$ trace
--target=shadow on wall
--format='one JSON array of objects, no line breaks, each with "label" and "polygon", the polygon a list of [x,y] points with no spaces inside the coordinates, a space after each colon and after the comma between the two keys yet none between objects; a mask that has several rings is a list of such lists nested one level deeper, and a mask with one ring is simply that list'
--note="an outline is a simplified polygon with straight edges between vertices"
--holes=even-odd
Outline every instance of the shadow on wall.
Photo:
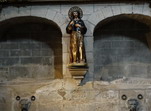
[{"label": "shadow on wall", "polygon": [[[139,15],[132,17],[133,16],[128,17],[128,16],[121,15],[114,18],[110,18],[101,22],[96,26],[94,34],[94,62],[95,80],[103,80],[110,81],[118,79],[124,77],[134,77],[147,78],[151,78],[150,72],[151,68],[150,69],[151,63],[151,52],[148,45],[148,40],[147,42],[146,36],[150,31],[150,27],[148,26],[144,23],[139,20],[135,19],[140,16],[138,16]],[[145,15],[144,18],[140,15],[143,21],[145,19]],[[148,25],[150,24],[149,22]]]},{"label": "shadow on wall", "polygon": [[62,78],[62,44],[61,37],[62,35],[59,27],[52,21],[46,19],[35,17],[29,16],[31,17],[18,17],[3,21],[0,24],[0,63],[0,81],[2,82],[6,80],[10,80],[18,78],[23,78],[42,79],[47,79]]}]

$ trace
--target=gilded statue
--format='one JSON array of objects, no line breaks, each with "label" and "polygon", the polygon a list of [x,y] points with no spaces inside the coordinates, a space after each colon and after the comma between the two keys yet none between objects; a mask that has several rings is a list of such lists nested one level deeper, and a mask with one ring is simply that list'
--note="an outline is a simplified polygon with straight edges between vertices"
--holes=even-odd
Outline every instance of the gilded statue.
[{"label": "gilded statue", "polygon": [[83,21],[84,20],[81,20],[83,14],[81,9],[78,7],[72,7],[69,11],[68,16],[69,14],[70,21],[66,28],[67,33],[70,34],[70,64],[86,64],[86,57],[84,43],[84,34],[86,33],[87,29]]}]

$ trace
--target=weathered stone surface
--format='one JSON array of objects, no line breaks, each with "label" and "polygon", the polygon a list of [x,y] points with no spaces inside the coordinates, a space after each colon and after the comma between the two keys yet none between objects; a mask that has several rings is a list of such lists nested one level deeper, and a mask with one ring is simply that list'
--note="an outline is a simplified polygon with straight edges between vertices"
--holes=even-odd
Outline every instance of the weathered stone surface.
[{"label": "weathered stone surface", "polygon": [[133,12],[133,4],[120,4],[121,12],[122,13],[128,13],[128,14]]},{"label": "weathered stone surface", "polygon": [[19,7],[19,16],[30,16],[31,14],[31,6],[27,6],[23,7]]},{"label": "weathered stone surface", "polygon": [[[17,79],[7,84],[5,84],[1,85],[0,100],[1,101],[0,108],[5,110],[8,111],[19,110],[19,101],[15,100],[16,96],[20,96],[22,100],[23,99],[30,99],[33,94],[36,98],[36,100],[30,102],[32,103],[30,109],[32,111],[41,111],[44,109],[47,111],[51,110],[62,111],[69,111],[67,110],[74,111],[80,110],[85,111],[119,111],[123,110],[124,111],[128,110],[127,107],[126,103],[127,101],[120,99],[123,94],[127,96],[127,99],[134,98],[139,99],[136,97],[140,94],[144,95],[142,100],[137,100],[139,101],[141,106],[144,110],[144,111],[149,111],[150,105],[150,90],[143,90],[148,87],[147,86],[142,84],[143,89],[137,89],[136,85],[131,86],[131,90],[130,88],[129,90],[126,84],[122,81],[118,81],[118,83],[110,83],[101,81],[89,82],[82,86],[77,86],[75,81],[72,79],[67,79],[59,80],[61,79],[50,81],[40,81],[35,82],[32,80],[25,80],[25,78],[23,83],[23,79]],[[145,110],[145,108],[148,108],[148,110]],[[123,88],[127,88],[127,89],[121,89]],[[5,92],[8,91],[8,93]],[[9,109],[12,108],[12,110]],[[8,106],[6,107],[3,106]]]},{"label": "weathered stone surface", "polygon": [[[137,23],[133,21],[129,22],[124,21],[125,25],[118,21],[114,24],[107,25],[112,27],[106,27],[102,33],[103,28],[99,29],[96,36],[94,30],[99,22],[109,17],[127,13],[151,16],[151,11],[149,7],[149,3],[133,4],[107,3],[109,4],[71,4],[67,5],[61,4],[62,5],[25,6],[15,7],[9,6],[2,9],[0,16],[0,21],[10,18],[25,16],[35,16],[39,18],[46,18],[48,25],[46,27],[36,24],[40,22],[44,23],[41,19],[34,24],[30,24],[30,28],[26,26],[26,22],[22,27],[15,28],[9,27],[12,32],[6,31],[4,35],[0,35],[2,37],[6,34],[0,44],[0,67],[0,111],[19,111],[19,101],[16,101],[16,96],[21,96],[19,97],[29,99],[32,95],[36,96],[36,101],[32,101],[30,111],[128,111],[126,103],[127,101],[122,100],[121,97],[123,94],[127,95],[128,99],[133,98],[137,98],[138,94],[143,94],[143,99],[139,100],[142,110],[143,111],[150,111],[151,107],[151,79],[151,63],[150,65],[151,57],[149,49],[145,41],[145,35],[149,30],[143,27],[143,23]],[[76,81],[72,79],[69,71],[67,65],[69,62],[69,34],[67,34],[65,29],[69,20],[68,15],[69,8],[76,5],[79,6],[83,11],[84,14],[83,19],[88,30],[85,36],[85,43],[89,69],[85,77],[81,86],[77,86]],[[60,74],[63,72],[64,79],[51,80],[54,76],[55,71]],[[57,29],[49,26],[56,24]],[[58,32],[61,28],[62,35]],[[64,46],[62,51],[61,43]],[[11,24],[13,22],[9,22],[7,25]],[[130,25],[127,27],[127,22]],[[18,25],[14,23],[15,27]],[[131,25],[135,23],[134,27]],[[112,32],[105,32],[110,30]],[[119,28],[119,24],[122,24]],[[63,67],[63,71],[61,71]]]},{"label": "weathered stone surface", "polygon": [[31,9],[31,15],[41,17],[45,17],[47,13],[48,9],[49,6],[32,6]]},{"label": "weathered stone surface", "polygon": [[51,7],[49,7],[46,13],[46,18],[52,20],[53,20],[56,14],[56,11],[52,11]]},{"label": "weathered stone surface", "polygon": [[5,18],[8,19],[14,17],[14,16],[17,17],[19,16],[18,11],[19,13],[18,9],[19,10],[18,8],[12,6],[8,8],[5,8],[3,9],[5,14]]}]

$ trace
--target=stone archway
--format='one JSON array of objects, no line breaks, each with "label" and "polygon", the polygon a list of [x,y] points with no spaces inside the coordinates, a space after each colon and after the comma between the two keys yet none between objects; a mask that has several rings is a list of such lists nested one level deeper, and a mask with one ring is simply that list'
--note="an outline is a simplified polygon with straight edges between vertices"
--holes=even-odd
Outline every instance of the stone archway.
[{"label": "stone archway", "polygon": [[61,31],[63,35],[65,34],[64,25],[65,24],[67,20],[64,15],[63,15],[59,12],[60,8],[59,10],[58,6],[53,6],[49,5],[51,6],[47,5],[49,6],[27,6],[23,7],[25,6],[18,7],[12,6],[6,7],[1,10],[0,17],[0,21],[6,20],[12,18],[16,17],[31,16],[39,17],[54,21],[60,28],[61,26]]},{"label": "stone archway", "polygon": [[114,5],[116,4],[106,5],[98,5],[94,11],[94,13],[90,15],[90,17],[88,19],[90,29],[89,30],[94,33],[94,29],[95,27],[99,22],[108,18],[111,17],[123,14],[139,14],[147,16],[151,16],[150,11],[151,11],[151,7],[150,9],[149,4],[145,3],[146,4],[118,4]]},{"label": "stone archway", "polygon": [[50,20],[38,17],[28,16],[25,16],[21,17],[17,17],[5,20],[0,22],[0,42],[1,71],[3,74],[1,75],[2,81],[8,80],[12,80],[18,78],[24,78],[29,79],[27,78],[36,79],[41,79],[45,80],[48,79],[63,78],[62,71],[62,34],[60,29],[58,25],[52,21]]},{"label": "stone archway", "polygon": [[137,14],[121,14],[121,15],[110,17],[106,19],[103,20],[97,24],[94,30],[94,73],[95,79],[99,79],[111,81],[114,80],[124,77],[132,77],[145,78],[149,78],[151,77],[149,73],[150,73],[151,58],[150,45],[150,36],[149,38],[150,32],[151,18],[148,16]]}]

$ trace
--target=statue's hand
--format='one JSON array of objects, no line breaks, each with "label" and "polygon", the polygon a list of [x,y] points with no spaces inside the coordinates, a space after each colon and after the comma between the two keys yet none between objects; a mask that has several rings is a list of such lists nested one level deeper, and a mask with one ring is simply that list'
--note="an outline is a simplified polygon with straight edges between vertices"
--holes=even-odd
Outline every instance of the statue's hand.
[{"label": "statue's hand", "polygon": [[70,25],[73,25],[74,23],[74,21],[72,21],[71,20]]},{"label": "statue's hand", "polygon": [[77,27],[81,27],[81,25],[77,24],[74,25]]}]

